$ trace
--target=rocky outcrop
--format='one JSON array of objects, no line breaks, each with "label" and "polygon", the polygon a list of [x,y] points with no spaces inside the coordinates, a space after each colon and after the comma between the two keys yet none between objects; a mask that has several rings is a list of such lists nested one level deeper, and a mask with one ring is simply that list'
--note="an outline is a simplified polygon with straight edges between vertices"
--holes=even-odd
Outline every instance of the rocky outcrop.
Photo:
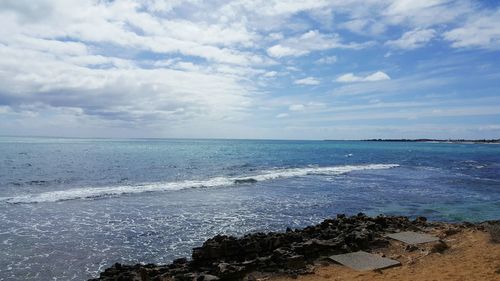
[{"label": "rocky outcrop", "polygon": [[289,229],[284,232],[257,233],[249,234],[239,238],[223,235],[219,235],[205,241],[202,246],[193,249],[191,261],[185,258],[176,259],[169,265],[156,265],[152,264],[142,265],[122,265],[118,263],[102,272],[97,280],[195,280],[199,281],[208,280],[252,280],[251,272],[272,272],[296,275],[310,272],[312,263],[319,258],[331,255],[362,250],[368,250],[386,246],[388,241],[383,235],[388,232],[394,232],[406,230],[418,230],[427,224],[426,219],[421,217],[411,221],[407,217],[391,216],[379,216],[372,218],[361,213],[356,216],[337,215],[336,219],[327,219],[317,225],[295,230]]}]

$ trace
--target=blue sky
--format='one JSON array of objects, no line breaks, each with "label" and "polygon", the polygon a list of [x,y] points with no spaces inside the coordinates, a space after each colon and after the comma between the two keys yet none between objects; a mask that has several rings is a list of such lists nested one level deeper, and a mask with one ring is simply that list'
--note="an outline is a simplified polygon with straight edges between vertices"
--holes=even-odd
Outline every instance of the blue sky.
[{"label": "blue sky", "polygon": [[185,137],[220,138],[331,139],[397,138],[500,138],[500,1],[392,0],[273,1],[129,0],[120,1],[74,0],[3,0],[0,6],[0,135],[35,135],[89,137]]}]

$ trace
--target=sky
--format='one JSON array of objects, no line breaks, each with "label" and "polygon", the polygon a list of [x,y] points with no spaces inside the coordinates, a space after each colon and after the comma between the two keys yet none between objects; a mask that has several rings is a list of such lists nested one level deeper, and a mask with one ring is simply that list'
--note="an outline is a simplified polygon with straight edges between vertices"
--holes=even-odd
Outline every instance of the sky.
[{"label": "sky", "polygon": [[337,139],[396,138],[500,138],[500,1],[398,0],[334,0],[326,1],[254,0],[250,1],[152,0],[0,0],[0,135],[31,135],[72,137],[169,138]]}]

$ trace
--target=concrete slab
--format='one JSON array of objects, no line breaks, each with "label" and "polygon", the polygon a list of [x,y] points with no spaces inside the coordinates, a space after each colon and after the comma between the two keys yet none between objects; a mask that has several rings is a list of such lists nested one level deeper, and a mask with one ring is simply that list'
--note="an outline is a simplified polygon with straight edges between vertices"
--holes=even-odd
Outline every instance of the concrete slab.
[{"label": "concrete slab", "polygon": [[423,233],[419,233],[410,231],[405,231],[407,232],[403,232],[388,234],[386,236],[393,239],[401,241],[407,244],[419,244],[423,243],[434,242],[439,240],[439,238],[428,234]]},{"label": "concrete slab", "polygon": [[398,265],[400,265],[399,261],[386,258],[379,256],[381,255],[372,254],[362,251],[356,252],[330,256],[330,259],[339,263],[343,265],[359,271],[363,271],[381,269]]}]

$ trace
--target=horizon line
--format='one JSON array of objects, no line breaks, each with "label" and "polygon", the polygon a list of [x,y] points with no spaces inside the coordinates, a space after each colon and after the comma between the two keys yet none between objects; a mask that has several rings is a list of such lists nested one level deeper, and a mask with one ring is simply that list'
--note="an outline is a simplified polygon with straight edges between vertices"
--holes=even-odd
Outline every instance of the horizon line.
[{"label": "horizon line", "polygon": [[464,142],[495,141],[500,142],[500,138],[478,138],[474,139],[460,138],[375,138],[353,139],[292,139],[258,138],[219,138],[215,137],[211,138],[195,137],[90,137],[68,136],[58,136],[36,135],[0,135],[0,137],[25,138],[41,138],[64,139],[106,139],[129,140],[234,140],[263,141],[384,141],[391,142],[389,141],[425,142],[430,142],[434,141],[445,142],[458,142],[456,141]]}]

